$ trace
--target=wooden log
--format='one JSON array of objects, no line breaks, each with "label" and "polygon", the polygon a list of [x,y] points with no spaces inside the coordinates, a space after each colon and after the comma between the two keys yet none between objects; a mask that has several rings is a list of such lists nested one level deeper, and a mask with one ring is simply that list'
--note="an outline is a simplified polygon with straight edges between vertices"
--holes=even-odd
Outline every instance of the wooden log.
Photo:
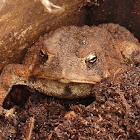
[{"label": "wooden log", "polygon": [[93,1],[88,3],[89,9],[89,21],[88,21],[90,25],[97,25],[103,23],[108,23],[112,22],[113,23],[120,24],[120,25],[125,27],[133,33],[135,37],[137,37],[140,41],[140,0],[131,1],[131,0],[100,0],[96,1],[96,3]]}]

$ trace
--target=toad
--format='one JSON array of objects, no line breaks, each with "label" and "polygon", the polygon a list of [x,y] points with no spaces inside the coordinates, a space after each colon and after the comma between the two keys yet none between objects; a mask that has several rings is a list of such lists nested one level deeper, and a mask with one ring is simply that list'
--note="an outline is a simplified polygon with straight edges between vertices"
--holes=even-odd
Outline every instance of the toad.
[{"label": "toad", "polygon": [[10,91],[13,85],[26,85],[43,93],[48,95],[57,97],[62,98],[70,98],[68,99],[90,96],[92,87],[103,79],[109,77],[115,76],[118,72],[124,72],[128,68],[131,63],[139,65],[140,61],[140,45],[138,41],[128,30],[121,26],[116,24],[108,23],[110,24],[102,24],[98,26],[91,26],[75,27],[77,26],[62,27],[45,35],[38,40],[33,46],[29,48],[22,64],[10,64],[5,67],[2,72],[0,76],[0,105],[2,109],[3,102],[5,98]]}]

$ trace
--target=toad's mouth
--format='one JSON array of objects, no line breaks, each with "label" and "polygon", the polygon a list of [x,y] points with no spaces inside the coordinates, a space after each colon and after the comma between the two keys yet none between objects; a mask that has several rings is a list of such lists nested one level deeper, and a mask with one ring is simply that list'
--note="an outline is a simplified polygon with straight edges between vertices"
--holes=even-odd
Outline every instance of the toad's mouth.
[{"label": "toad's mouth", "polygon": [[98,82],[92,81],[88,81],[82,80],[78,80],[72,79],[74,80],[64,79],[63,78],[56,81],[58,81],[58,82],[66,84],[71,83],[77,83],[81,84],[79,83],[86,84],[96,84]]},{"label": "toad's mouth", "polygon": [[51,77],[52,78],[48,77],[43,78],[45,77],[41,78],[43,77],[37,77],[40,79],[57,81],[58,83],[65,84],[75,83],[78,84],[93,84],[94,85],[100,82],[101,80],[100,79],[95,81],[86,80],[74,79],[58,78],[53,78]]},{"label": "toad's mouth", "polygon": [[89,80],[90,79],[87,80],[78,78],[76,79],[77,78],[73,79],[63,78],[62,77],[60,78],[56,77],[58,78],[54,77],[44,76],[46,77],[42,76],[44,77],[40,76],[38,76],[39,79],[43,79],[56,81],[63,84],[77,83],[78,85],[78,83],[81,84],[93,84],[94,85],[100,82],[101,82],[101,78],[98,76],[96,76]]}]

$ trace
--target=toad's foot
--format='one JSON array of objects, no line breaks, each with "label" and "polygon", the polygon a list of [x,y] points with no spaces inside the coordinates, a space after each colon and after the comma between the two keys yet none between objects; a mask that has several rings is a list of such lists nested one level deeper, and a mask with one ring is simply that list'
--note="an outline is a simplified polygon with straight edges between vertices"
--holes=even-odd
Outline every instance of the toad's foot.
[{"label": "toad's foot", "polygon": [[26,66],[18,64],[14,65],[16,64],[9,64],[11,65],[7,65],[3,70],[0,76],[0,114],[6,113],[8,115],[9,113],[10,115],[12,110],[4,110],[2,107],[4,100],[10,91],[14,84],[15,85],[16,85],[20,83],[22,78],[22,80],[26,80],[28,78],[29,74],[29,72],[27,68],[26,67]]}]

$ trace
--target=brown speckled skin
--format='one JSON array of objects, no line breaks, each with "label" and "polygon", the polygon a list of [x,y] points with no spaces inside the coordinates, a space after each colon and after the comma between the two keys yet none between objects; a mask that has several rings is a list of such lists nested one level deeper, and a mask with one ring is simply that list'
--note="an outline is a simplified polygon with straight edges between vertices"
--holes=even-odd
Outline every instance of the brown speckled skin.
[{"label": "brown speckled skin", "polygon": [[[89,95],[92,85],[99,82],[106,77],[113,76],[120,71],[126,70],[130,62],[139,64],[140,60],[140,45],[137,39],[127,30],[123,27],[113,24],[101,24],[103,25],[88,27],[89,26],[77,27],[73,26],[67,27],[63,27],[40,38],[28,51],[22,64],[11,64],[6,66],[3,70],[0,76],[0,106],[2,106],[4,100],[7,95],[11,89],[13,85],[23,84],[35,89],[45,94],[62,98],[74,98],[83,97]],[[95,55],[97,59],[89,66],[86,61],[90,54]]]}]

